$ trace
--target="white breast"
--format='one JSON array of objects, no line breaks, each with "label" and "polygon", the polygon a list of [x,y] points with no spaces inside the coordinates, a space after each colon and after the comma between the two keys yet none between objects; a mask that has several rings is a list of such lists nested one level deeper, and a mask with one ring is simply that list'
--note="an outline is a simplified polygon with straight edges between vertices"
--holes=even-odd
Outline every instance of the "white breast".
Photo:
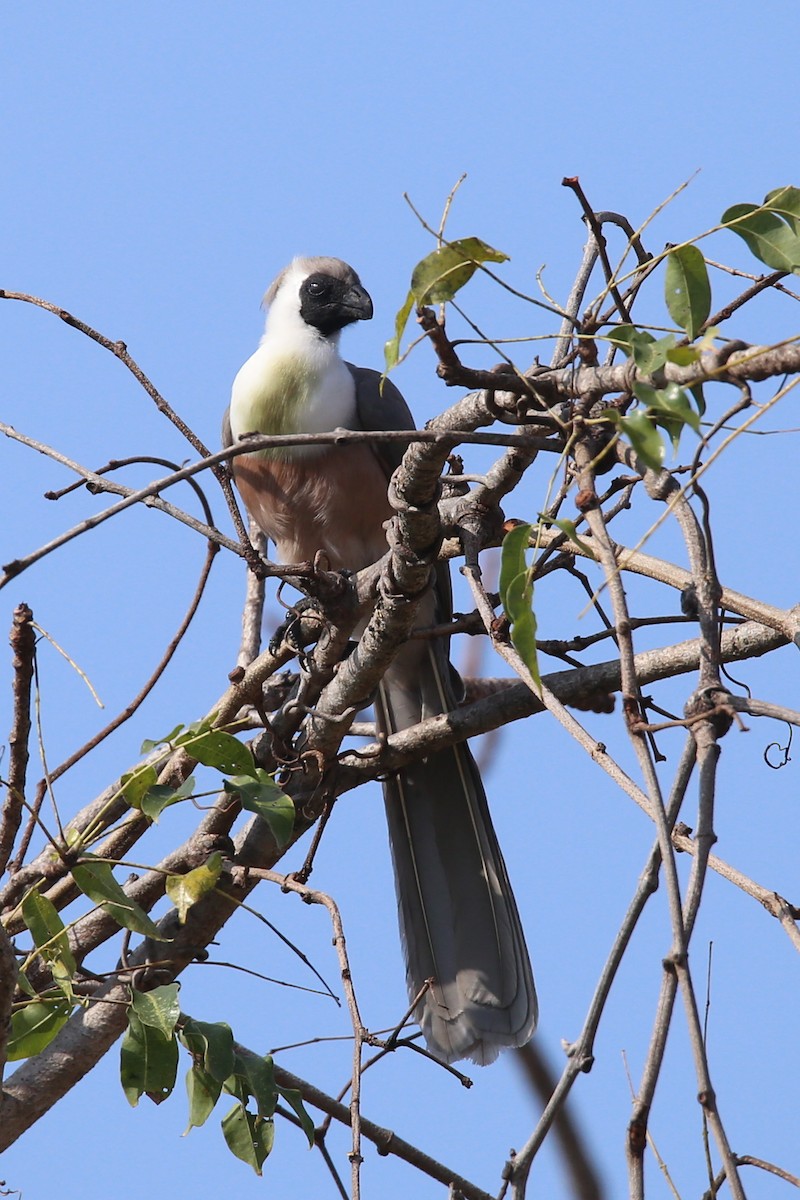
[{"label": "white breast", "polygon": [[280,349],[265,343],[245,363],[236,376],[232,389],[230,415],[233,438],[249,432],[274,433],[301,433],[324,432],[335,428],[352,426],[355,415],[355,385],[352,375],[338,354],[294,354],[283,345]]},{"label": "white breast", "polygon": [[240,369],[233,384],[230,413],[231,428],[234,438],[250,432],[273,434],[326,432],[337,427],[353,427],[356,408],[356,392],[353,377],[338,352],[338,337],[324,337],[304,323],[298,314],[275,301],[270,311],[265,333],[259,348]]}]

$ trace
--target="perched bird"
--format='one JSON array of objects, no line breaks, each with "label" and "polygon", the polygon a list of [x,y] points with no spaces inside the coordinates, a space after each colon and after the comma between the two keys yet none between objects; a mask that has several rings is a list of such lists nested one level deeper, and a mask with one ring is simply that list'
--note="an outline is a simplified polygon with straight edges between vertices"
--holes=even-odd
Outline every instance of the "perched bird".
[{"label": "perched bird", "polygon": [[[435,753],[392,776],[383,784],[410,998],[417,997],[427,978],[433,981],[414,1011],[432,1053],[447,1063],[467,1057],[480,1064],[492,1062],[503,1047],[525,1045],[536,1027],[537,1005],[532,973],[517,908],[492,823],[478,769],[465,743]],[[341,329],[372,316],[372,302],[352,267],[333,257],[294,258],[266,292],[267,318],[261,345],[236,375],[222,433],[227,445],[246,433],[280,434],[328,431],[338,427],[368,430],[415,429],[413,418],[398,389],[376,371],[351,365],[339,356]],[[378,560],[388,549],[383,525],[392,515],[386,487],[404,452],[396,443],[273,448],[235,457],[232,472],[248,510],[287,564],[307,561],[323,550],[333,569],[357,570]],[[374,702],[379,728],[389,734],[456,707],[458,679],[449,662],[447,639],[412,639],[403,646],[386,673]],[[439,564],[430,597],[420,606],[419,625],[449,620],[452,609],[447,564]]]}]

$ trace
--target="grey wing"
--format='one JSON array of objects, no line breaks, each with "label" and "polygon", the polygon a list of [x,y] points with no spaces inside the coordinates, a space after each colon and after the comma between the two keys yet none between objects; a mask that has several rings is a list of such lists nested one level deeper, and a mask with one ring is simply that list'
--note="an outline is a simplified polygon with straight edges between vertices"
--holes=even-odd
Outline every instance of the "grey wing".
[{"label": "grey wing", "polygon": [[230,408],[226,408],[222,419],[221,442],[223,448],[227,448],[233,444],[233,439],[230,420]]},{"label": "grey wing", "polygon": [[[410,410],[398,388],[388,379],[375,370],[346,363],[356,383],[356,408],[359,425],[365,430],[414,430],[416,426]],[[399,465],[409,443],[398,441],[376,443],[373,448],[386,473],[388,478]]]}]

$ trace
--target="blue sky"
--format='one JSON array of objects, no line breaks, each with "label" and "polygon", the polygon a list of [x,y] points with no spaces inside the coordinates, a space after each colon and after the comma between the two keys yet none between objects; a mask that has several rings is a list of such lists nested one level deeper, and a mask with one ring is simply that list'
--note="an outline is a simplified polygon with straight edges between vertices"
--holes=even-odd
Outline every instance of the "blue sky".
[{"label": "blue sky", "polygon": [[[579,175],[592,203],[641,221],[686,179],[693,182],[652,226],[651,249],[712,227],[729,203],[760,200],[771,187],[800,182],[793,138],[797,84],[780,51],[798,43],[800,14],[787,4],[713,6],[515,2],[293,3],[54,5],[32,2],[3,12],[0,52],[3,184],[0,194],[1,287],[47,297],[127,346],[169,401],[213,447],[232,378],[261,335],[260,298],[273,275],[295,253],[331,253],[354,263],[375,301],[376,319],[347,334],[347,355],[378,366],[413,265],[432,246],[402,197],[405,191],[433,224],[453,183],[466,170],[449,225],[452,236],[479,235],[511,256],[503,278],[531,293],[540,267],[549,292],[565,299],[585,235],[563,175]],[[560,1041],[576,1037],[599,972],[652,841],[652,829],[558,730],[538,718],[504,737],[486,781],[528,934],[542,1000],[541,1043],[560,1066]],[[42,714],[49,760],[58,763],[136,692],[188,604],[205,547],[157,513],[140,511],[103,526],[27,573],[3,592],[0,625],[22,599],[88,674],[107,706],[101,715],[76,675],[55,653],[41,649]],[[87,1174],[69,1175],[76,1160],[91,1165],[91,1192],[126,1196],[235,1185],[240,1195],[327,1195],[323,1165],[284,1127],[262,1183],[226,1154],[215,1121],[181,1141],[186,1112],[180,1089],[167,1105],[129,1110],[116,1079],[116,1052],[2,1160],[2,1177],[29,1200],[86,1195]],[[698,961],[713,939],[712,1067],[733,1147],[796,1170],[797,966],[785,936],[756,905],[713,877],[695,945]],[[49,315],[7,302],[0,307],[3,420],[91,466],[136,452],[184,460],[189,450],[117,361]],[[364,1112],[494,1190],[508,1147],[522,1144],[535,1119],[510,1059],[479,1073],[469,1093],[438,1072],[398,1060],[365,1085]],[[313,881],[341,899],[365,1019],[375,1027],[391,1024],[406,1002],[379,794],[369,789],[340,803]],[[77,809],[136,758],[140,741],[209,710],[235,660],[244,572],[232,556],[220,556],[202,610],[155,697],[92,758],[65,778],[58,795],[65,813]],[[661,893],[644,919],[600,1030],[595,1070],[576,1085],[574,1100],[613,1196],[622,1194],[629,1094],[622,1054],[638,1079],[669,934]],[[719,523],[718,559],[725,583],[786,606],[798,599],[784,523],[797,498],[790,479],[774,497],[769,486],[794,442],[766,437],[738,446],[708,480]],[[796,901],[797,810],[792,771],[767,772],[760,751],[776,735],[755,728],[724,746],[719,854]],[[228,1021],[254,1050],[346,1031],[346,1017],[325,1002],[209,966],[185,978],[183,1005],[197,1016]],[[70,480],[62,469],[5,440],[0,448],[1,559],[7,562],[97,508],[82,492],[52,505],[41,494]],[[683,1196],[705,1187],[694,1082],[678,1017],[651,1130]],[[240,918],[224,932],[217,956],[307,984],[299,966],[256,923]],[[545,317],[476,280],[469,309],[495,336],[553,332]],[[335,980],[325,919],[267,892],[257,902]],[[420,423],[455,398],[440,387],[424,346],[396,376]],[[438,1198],[442,1189],[371,1153],[364,1171],[368,1196]],[[347,1075],[349,1052],[336,1043],[280,1055],[286,1066],[334,1091]],[[793,661],[784,653],[777,668],[757,663],[743,671],[754,692],[791,703]],[[784,308],[761,303],[743,334],[753,340],[796,333]],[[556,591],[542,595],[542,632],[554,637],[583,604]],[[555,1157],[546,1151],[535,1171],[539,1195],[562,1195]],[[756,270],[731,234],[709,242],[708,253]],[[192,815],[163,823],[147,849],[154,861]],[[545,481],[537,476],[508,515],[533,516]],[[780,1186],[762,1175],[753,1189],[769,1200]],[[5,659],[0,730],[9,727]],[[666,531],[653,552],[679,552]],[[621,740],[612,717],[596,735]],[[737,521],[744,488],[749,504],[745,530]],[[772,426],[797,424],[788,409]]]}]

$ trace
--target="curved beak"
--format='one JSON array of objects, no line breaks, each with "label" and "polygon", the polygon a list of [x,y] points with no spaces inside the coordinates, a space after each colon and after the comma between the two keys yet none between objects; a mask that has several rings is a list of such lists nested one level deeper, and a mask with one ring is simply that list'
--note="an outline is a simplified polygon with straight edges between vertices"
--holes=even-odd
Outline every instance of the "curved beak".
[{"label": "curved beak", "polygon": [[370,296],[360,284],[355,284],[348,288],[341,299],[340,308],[351,320],[370,320],[373,315],[373,304]]}]

